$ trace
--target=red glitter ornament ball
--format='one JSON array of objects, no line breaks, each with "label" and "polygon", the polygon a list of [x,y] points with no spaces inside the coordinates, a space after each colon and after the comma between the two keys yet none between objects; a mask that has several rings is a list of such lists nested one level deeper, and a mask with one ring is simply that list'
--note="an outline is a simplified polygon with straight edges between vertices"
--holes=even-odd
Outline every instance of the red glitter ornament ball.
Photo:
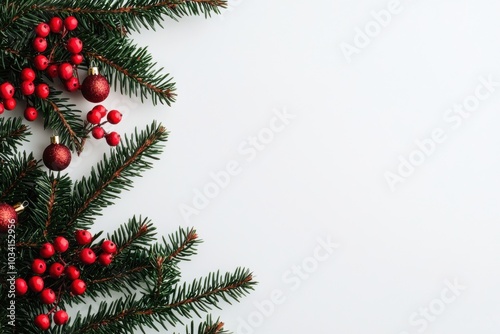
[{"label": "red glitter ornament ball", "polygon": [[9,226],[16,225],[18,221],[18,213],[24,209],[24,208],[21,204],[17,204],[13,206],[6,203],[0,203],[0,233],[8,233]]},{"label": "red glitter ornament ball", "polygon": [[59,136],[55,136],[51,138],[51,144],[44,150],[43,155],[43,161],[46,167],[54,171],[61,171],[67,168],[71,161],[71,152],[68,147],[64,145],[59,143]]},{"label": "red glitter ornament ball", "polygon": [[94,68],[89,69],[89,74],[82,83],[81,88],[82,94],[87,101],[95,103],[99,103],[103,101],[108,97],[110,90],[109,82],[104,76],[100,75],[97,68],[93,67]]}]

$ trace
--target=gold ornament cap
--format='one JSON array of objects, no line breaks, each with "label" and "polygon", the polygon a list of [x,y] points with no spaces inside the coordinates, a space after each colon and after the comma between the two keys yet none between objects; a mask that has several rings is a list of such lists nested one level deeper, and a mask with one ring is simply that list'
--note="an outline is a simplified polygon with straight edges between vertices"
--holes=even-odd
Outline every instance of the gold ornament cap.
[{"label": "gold ornament cap", "polygon": [[27,201],[25,201],[23,202],[17,203],[14,205],[13,206],[14,209],[18,214],[23,212],[29,204]]},{"label": "gold ornament cap", "polygon": [[88,70],[88,75],[99,75],[99,71],[98,67],[90,67]]},{"label": "gold ornament cap", "polygon": [[51,139],[51,144],[59,144],[60,142],[60,137],[56,135],[57,136],[52,136]]}]

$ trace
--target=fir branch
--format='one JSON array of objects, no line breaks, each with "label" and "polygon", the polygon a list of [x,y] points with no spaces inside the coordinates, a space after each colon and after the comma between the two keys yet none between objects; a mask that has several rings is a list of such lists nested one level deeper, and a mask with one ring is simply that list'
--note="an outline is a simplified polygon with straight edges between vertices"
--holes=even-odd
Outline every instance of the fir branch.
[{"label": "fir branch", "polygon": [[27,137],[31,134],[27,126],[23,124],[21,118],[0,118],[0,154],[8,154],[13,153],[17,151],[17,147],[24,141],[26,141]]},{"label": "fir branch", "polygon": [[33,180],[41,174],[39,161],[34,159],[32,154],[26,156],[26,151],[22,153],[12,157],[8,160],[1,160],[0,167],[2,171],[0,175],[0,202],[8,202],[25,201],[33,186]]}]

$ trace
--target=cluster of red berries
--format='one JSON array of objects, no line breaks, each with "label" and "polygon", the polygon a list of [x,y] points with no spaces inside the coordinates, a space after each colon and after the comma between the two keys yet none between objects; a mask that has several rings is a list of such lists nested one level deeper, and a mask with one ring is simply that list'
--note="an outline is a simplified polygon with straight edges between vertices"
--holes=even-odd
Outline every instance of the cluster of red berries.
[{"label": "cluster of red berries", "polygon": [[[92,136],[96,139],[100,139],[105,138],[108,145],[113,146],[117,146],[120,141],[120,135],[115,131],[107,133],[103,128],[102,125],[109,123],[114,125],[119,123],[122,118],[122,114],[117,110],[112,110],[108,112],[106,108],[102,105],[96,105],[92,110],[87,113],[87,121],[94,126],[91,129]],[[103,122],[104,117],[108,120]]]},{"label": "cluster of red berries", "polygon": [[[53,313],[53,320],[56,325],[63,325],[68,322],[69,317],[66,311],[62,309],[58,309],[58,302],[62,293],[69,288],[70,293],[74,296],[84,294],[86,290],[86,282],[80,278],[81,271],[79,267],[69,263],[72,261],[78,261],[84,265],[91,265],[97,261],[103,266],[107,266],[112,263],[114,254],[117,252],[117,246],[112,241],[108,240],[103,241],[100,247],[90,247],[93,238],[91,233],[86,230],[78,230],[75,234],[76,243],[78,244],[74,252],[68,252],[70,260],[64,261],[62,254],[67,252],[70,246],[69,241],[65,238],[61,236],[56,237],[52,243],[48,242],[42,245],[39,252],[40,256],[32,262],[31,269],[34,275],[27,281],[21,277],[15,280],[16,295],[21,296],[26,295],[30,289],[34,294],[39,294],[41,303],[48,305],[57,304],[46,314],[40,314],[34,320],[35,325],[42,330],[50,329],[51,323],[50,317]],[[47,280],[52,280],[49,282],[51,287],[58,288],[58,294],[53,289],[48,287]],[[100,253],[97,257],[96,250]],[[50,265],[46,262],[51,261]]]}]

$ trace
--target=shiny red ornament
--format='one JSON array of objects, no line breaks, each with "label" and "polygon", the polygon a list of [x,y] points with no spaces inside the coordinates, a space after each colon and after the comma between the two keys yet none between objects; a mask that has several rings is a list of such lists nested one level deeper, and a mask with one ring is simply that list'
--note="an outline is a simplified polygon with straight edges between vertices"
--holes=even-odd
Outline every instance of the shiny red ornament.
[{"label": "shiny red ornament", "polygon": [[51,324],[50,319],[47,314],[40,314],[35,318],[34,323],[40,330],[44,330],[44,331],[49,329]]},{"label": "shiny red ornament", "polygon": [[28,282],[29,287],[33,292],[37,293],[41,292],[44,288],[45,284],[43,279],[39,276],[34,276],[30,278]]},{"label": "shiny red ornament", "polygon": [[25,208],[25,204],[19,203],[12,206],[6,203],[0,203],[0,233],[7,233],[10,228],[15,226],[18,222],[18,214],[22,212]]},{"label": "shiny red ornament", "polygon": [[59,136],[51,137],[51,144],[44,150],[43,155],[43,161],[46,167],[54,171],[61,171],[67,168],[71,161],[71,151],[64,145],[59,143]]},{"label": "shiny red ornament", "polygon": [[109,82],[103,75],[99,74],[98,69],[95,67],[89,69],[89,74],[82,83],[81,88],[82,94],[89,102],[98,103],[102,102],[108,97],[110,90]]},{"label": "shiny red ornament", "polygon": [[27,107],[24,112],[24,116],[27,121],[33,121],[37,119],[38,117],[38,111],[33,107]]},{"label": "shiny red ornament", "polygon": [[69,317],[66,311],[63,310],[59,310],[55,312],[54,315],[53,319],[56,325],[63,325],[68,322]]}]

